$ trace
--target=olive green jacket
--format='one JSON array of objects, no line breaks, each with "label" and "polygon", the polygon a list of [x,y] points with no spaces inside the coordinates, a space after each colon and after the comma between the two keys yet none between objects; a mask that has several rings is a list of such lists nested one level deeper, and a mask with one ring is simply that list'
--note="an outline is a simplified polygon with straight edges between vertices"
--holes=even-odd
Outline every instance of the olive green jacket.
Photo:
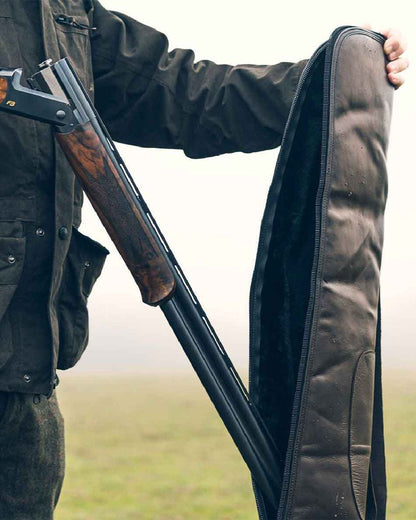
[{"label": "olive green jacket", "polygon": [[[280,142],[297,82],[306,62],[284,63],[268,66],[240,65],[218,65],[207,60],[195,63],[192,50],[175,49],[169,53],[167,39],[163,34],[124,15],[107,11],[95,0],[7,0],[0,0],[0,67],[24,67],[24,73],[34,73],[36,59],[69,57],[91,96],[95,95],[95,103],[114,140],[139,146],[183,149],[188,157],[198,158],[236,151],[250,152],[276,147]],[[2,113],[0,120],[0,391],[49,394],[57,383],[56,369],[68,369],[78,361],[88,342],[87,299],[104,263],[107,250],[77,230],[81,220],[82,193],[60,149],[55,146],[51,130],[47,125]],[[25,8],[25,17],[16,14],[19,8]]]}]

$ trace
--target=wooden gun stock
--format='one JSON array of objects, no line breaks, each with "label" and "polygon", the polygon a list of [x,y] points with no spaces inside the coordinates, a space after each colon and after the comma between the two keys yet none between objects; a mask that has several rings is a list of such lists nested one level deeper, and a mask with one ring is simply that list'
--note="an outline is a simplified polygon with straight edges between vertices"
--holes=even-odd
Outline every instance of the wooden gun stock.
[{"label": "wooden gun stock", "polygon": [[143,301],[150,305],[157,305],[171,296],[175,288],[175,279],[160,248],[149,231],[148,226],[138,208],[134,199],[126,187],[91,123],[77,125],[71,133],[56,133],[57,140],[81,183],[84,190],[132,274],[141,292]]},{"label": "wooden gun stock", "polygon": [[8,84],[6,79],[4,78],[0,78],[0,103],[2,103],[5,98],[6,98],[8,89]]}]

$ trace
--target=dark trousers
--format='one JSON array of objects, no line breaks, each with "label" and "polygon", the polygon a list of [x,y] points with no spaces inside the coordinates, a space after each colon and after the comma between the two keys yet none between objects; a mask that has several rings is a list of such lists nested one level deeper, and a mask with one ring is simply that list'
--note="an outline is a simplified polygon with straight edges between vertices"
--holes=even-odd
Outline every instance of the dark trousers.
[{"label": "dark trousers", "polygon": [[53,512],[58,500],[64,476],[65,457],[64,450],[64,424],[55,393],[48,399],[44,396],[39,397],[28,394],[0,392],[0,520],[53,520]]}]

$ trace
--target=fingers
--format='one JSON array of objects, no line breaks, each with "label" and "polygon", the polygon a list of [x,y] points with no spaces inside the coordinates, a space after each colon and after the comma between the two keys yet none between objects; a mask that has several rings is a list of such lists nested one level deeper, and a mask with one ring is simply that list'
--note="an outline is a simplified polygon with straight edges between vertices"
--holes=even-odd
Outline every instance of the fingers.
[{"label": "fingers", "polygon": [[409,67],[409,60],[404,56],[389,62],[386,67],[388,72],[391,73],[396,74],[401,72],[405,70]]},{"label": "fingers", "polygon": [[388,78],[391,83],[396,89],[403,85],[405,81],[405,77],[404,77],[403,73],[399,74],[388,73]]},{"label": "fingers", "polygon": [[[388,61],[386,68],[387,75],[390,82],[396,89],[403,85],[405,81],[405,77],[403,73],[409,66],[409,60],[403,54],[407,48],[407,44],[405,39],[401,32],[396,29],[389,28],[379,32],[385,36],[386,40],[384,44],[384,53],[386,54]],[[367,30],[372,30],[371,24],[366,23],[361,26]]]},{"label": "fingers", "polygon": [[401,56],[405,52],[407,48],[407,44],[402,34],[398,30],[390,28],[380,32],[386,37],[386,41],[384,45],[384,51],[387,56],[389,60],[395,60]]},{"label": "fingers", "polygon": [[390,28],[380,32],[387,38],[384,44],[384,51],[389,61],[386,66],[387,75],[390,82],[396,89],[403,85],[405,81],[405,77],[403,71],[407,69],[409,65],[409,61],[406,57],[401,55],[407,50],[407,43],[401,32],[396,29]]}]

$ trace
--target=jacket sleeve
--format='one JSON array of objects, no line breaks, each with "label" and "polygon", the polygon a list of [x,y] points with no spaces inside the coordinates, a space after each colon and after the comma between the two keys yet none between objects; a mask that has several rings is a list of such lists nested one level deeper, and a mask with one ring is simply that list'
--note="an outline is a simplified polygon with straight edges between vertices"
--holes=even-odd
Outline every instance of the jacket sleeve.
[{"label": "jacket sleeve", "polygon": [[186,155],[193,158],[207,157],[234,151],[252,152],[276,147],[280,144],[285,124],[298,80],[307,60],[296,63],[283,62],[273,65],[225,65],[206,60],[196,62],[193,50],[175,49],[169,52],[167,39],[165,35],[122,14],[106,10],[98,1],[94,0],[93,23],[96,29],[91,40],[96,106],[115,141],[147,147],[174,148],[183,149]]}]

